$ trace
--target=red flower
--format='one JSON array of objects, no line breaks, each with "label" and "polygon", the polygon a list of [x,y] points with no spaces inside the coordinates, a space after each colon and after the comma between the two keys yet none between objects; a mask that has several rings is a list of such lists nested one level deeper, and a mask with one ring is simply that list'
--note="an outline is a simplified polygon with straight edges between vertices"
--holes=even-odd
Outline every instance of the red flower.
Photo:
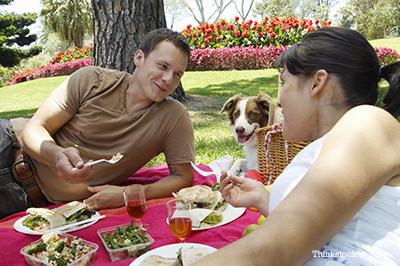
[{"label": "red flower", "polygon": [[239,30],[235,30],[235,33],[234,31],[235,36],[238,36],[236,37],[240,36],[240,31]]},{"label": "red flower", "polygon": [[239,19],[239,17],[237,16],[235,16],[235,21],[238,21]]}]

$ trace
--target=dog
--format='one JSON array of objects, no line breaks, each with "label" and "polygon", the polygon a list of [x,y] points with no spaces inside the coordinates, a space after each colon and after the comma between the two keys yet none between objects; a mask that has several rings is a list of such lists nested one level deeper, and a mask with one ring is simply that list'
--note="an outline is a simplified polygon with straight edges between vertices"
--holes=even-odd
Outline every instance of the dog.
[{"label": "dog", "polygon": [[228,172],[228,175],[240,175],[240,173],[244,173],[248,170],[253,169],[258,170],[257,151],[257,143],[255,131],[256,129],[271,125],[282,120],[282,114],[274,102],[268,94],[264,93],[258,93],[257,96],[246,97],[241,94],[237,94],[226,101],[221,110],[221,114],[226,111],[228,119],[229,119],[231,128],[238,143],[244,146],[243,149],[246,159],[237,159]]}]

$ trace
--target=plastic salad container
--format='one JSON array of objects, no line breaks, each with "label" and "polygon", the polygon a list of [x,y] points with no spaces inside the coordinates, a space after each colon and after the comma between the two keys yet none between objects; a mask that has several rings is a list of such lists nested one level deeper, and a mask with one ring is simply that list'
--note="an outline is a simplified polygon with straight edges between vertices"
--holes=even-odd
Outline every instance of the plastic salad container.
[{"label": "plastic salad container", "polygon": [[58,236],[59,240],[50,243],[50,242],[43,243],[42,238],[24,247],[20,251],[20,253],[25,256],[26,261],[29,265],[38,266],[46,265],[51,266],[55,265],[55,260],[62,258],[62,259],[67,261],[68,266],[85,266],[90,264],[96,259],[96,252],[100,246],[96,244],[66,233],[59,233],[57,234],[53,233],[56,237]]},{"label": "plastic salad container", "polygon": [[[105,247],[110,257],[111,261],[116,261],[131,258],[135,258],[140,256],[150,250],[154,240],[145,230],[143,231],[137,227],[132,227],[132,222],[131,224],[127,224],[109,227],[98,230],[97,232]],[[111,244],[110,241],[115,241]],[[140,233],[140,236],[137,234]]]}]

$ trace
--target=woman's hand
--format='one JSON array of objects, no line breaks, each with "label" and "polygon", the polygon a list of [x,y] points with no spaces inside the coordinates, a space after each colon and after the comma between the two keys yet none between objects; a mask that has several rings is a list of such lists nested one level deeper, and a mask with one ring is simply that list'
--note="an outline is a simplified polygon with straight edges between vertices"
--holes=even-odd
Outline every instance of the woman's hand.
[{"label": "woman's hand", "polygon": [[247,178],[240,177],[234,176],[227,176],[227,172],[222,172],[220,184],[220,190],[224,199],[230,204],[235,207],[255,207],[261,211],[264,215],[265,209],[267,213],[269,199],[269,192],[265,189],[264,185],[257,181]]}]

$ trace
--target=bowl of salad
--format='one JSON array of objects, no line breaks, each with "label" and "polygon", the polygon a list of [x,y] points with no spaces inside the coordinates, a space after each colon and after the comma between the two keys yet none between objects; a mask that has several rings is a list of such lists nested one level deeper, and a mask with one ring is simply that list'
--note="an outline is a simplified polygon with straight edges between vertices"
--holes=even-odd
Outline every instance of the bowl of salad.
[{"label": "bowl of salad", "polygon": [[116,261],[131,258],[135,258],[140,256],[150,250],[154,240],[146,231],[146,230],[135,224],[134,226],[132,222],[129,224],[125,224],[101,229],[97,232],[103,243],[105,248],[109,254],[111,261]]},{"label": "bowl of salad", "polygon": [[26,257],[25,258],[29,265],[38,266],[46,265],[53,266],[53,265],[62,266],[66,265],[71,266],[85,266],[90,264],[95,260],[96,252],[99,247],[97,244],[87,241],[75,236],[65,233],[51,233],[42,235],[40,239],[22,248],[19,252]]}]

